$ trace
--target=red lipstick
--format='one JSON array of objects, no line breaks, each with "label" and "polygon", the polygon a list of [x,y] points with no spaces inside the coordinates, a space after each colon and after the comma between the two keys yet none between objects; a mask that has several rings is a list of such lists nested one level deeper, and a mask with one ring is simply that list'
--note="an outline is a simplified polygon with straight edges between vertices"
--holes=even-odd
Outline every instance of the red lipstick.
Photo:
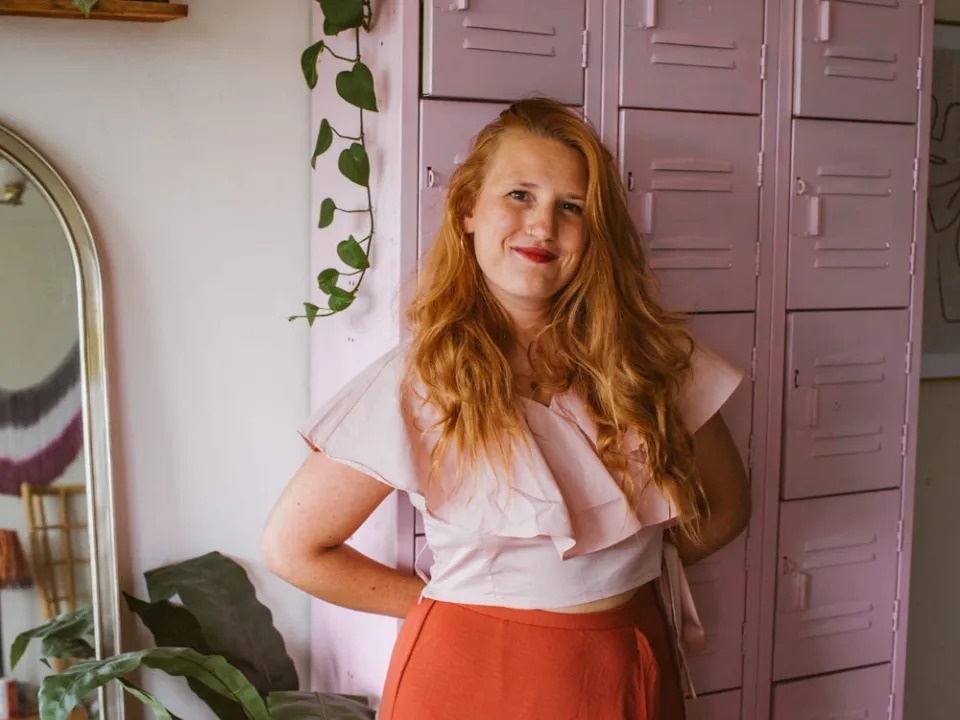
[{"label": "red lipstick", "polygon": [[529,247],[514,247],[513,250],[525,258],[533,262],[540,263],[546,263],[554,260],[558,257],[553,253],[541,248]]}]

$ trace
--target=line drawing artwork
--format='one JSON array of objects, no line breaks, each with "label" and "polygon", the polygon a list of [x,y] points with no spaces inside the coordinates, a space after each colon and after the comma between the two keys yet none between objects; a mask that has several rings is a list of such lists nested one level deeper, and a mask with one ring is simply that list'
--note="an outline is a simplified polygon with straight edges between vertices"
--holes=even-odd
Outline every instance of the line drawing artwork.
[{"label": "line drawing artwork", "polygon": [[934,88],[931,106],[931,130],[929,163],[928,222],[928,250],[936,253],[936,280],[940,310],[944,323],[960,323],[960,99],[946,102],[938,88]]}]

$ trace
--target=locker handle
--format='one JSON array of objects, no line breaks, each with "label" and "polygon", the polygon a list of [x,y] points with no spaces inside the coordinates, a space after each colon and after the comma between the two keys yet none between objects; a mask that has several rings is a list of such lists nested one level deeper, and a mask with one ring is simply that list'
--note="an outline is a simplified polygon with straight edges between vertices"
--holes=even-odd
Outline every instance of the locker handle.
[{"label": "locker handle", "polygon": [[448,7],[452,11],[465,11],[469,9],[469,0],[456,0]]},{"label": "locker handle", "polygon": [[808,573],[796,571],[794,578],[794,606],[796,610],[802,611],[807,609],[807,597],[808,593],[809,577]]},{"label": "locker handle", "polygon": [[814,42],[826,43],[830,41],[831,29],[831,0],[819,0],[818,24],[817,35]]},{"label": "locker handle", "polygon": [[644,235],[649,235],[653,233],[654,215],[654,195],[652,191],[644,193],[643,203],[644,201],[641,233]]},{"label": "locker handle", "polygon": [[809,197],[808,216],[808,227],[805,233],[806,237],[819,237],[821,234],[821,220],[822,214],[821,197],[814,195]]},{"label": "locker handle", "polygon": [[649,29],[657,26],[657,0],[645,0],[644,5],[643,19],[640,24],[640,29]]},{"label": "locker handle", "polygon": [[436,187],[436,176],[435,172],[432,167],[427,166],[426,171],[426,187],[431,188]]}]

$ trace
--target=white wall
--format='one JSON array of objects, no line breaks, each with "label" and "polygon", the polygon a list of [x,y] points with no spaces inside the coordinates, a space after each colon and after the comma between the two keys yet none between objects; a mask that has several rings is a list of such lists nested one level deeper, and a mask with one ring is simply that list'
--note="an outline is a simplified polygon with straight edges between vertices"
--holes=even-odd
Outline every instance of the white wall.
[{"label": "white wall", "polygon": [[[308,292],[309,186],[309,94],[300,74],[299,55],[310,39],[310,0],[200,0],[190,3],[190,18],[161,25],[3,17],[0,27],[0,121],[26,137],[60,169],[80,197],[97,233],[106,280],[120,555],[123,587],[143,593],[142,571],[217,548],[250,569],[261,598],[270,606],[306,685],[309,605],[305,596],[267,575],[258,556],[259,532],[273,501],[306,452],[294,429],[308,409],[307,325],[285,322]],[[200,718],[182,685],[152,682],[180,716]],[[128,647],[143,641],[126,633]]]}]

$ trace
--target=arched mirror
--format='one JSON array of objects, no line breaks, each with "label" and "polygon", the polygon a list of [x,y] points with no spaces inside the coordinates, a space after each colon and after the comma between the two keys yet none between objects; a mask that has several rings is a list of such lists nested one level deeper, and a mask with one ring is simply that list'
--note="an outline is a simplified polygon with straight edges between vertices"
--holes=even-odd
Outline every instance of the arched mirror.
[{"label": "arched mirror", "polygon": [[[19,681],[29,697],[49,670],[38,659],[38,644],[34,642],[14,669],[10,668],[10,645],[19,633],[62,613],[88,603],[94,610],[97,652],[102,658],[119,652],[118,594],[103,322],[103,302],[100,269],[91,230],[74,195],[52,165],[23,139],[0,125],[0,637],[2,641],[2,675]],[[119,691],[111,688],[94,700],[89,715],[114,720],[121,718]]]}]

